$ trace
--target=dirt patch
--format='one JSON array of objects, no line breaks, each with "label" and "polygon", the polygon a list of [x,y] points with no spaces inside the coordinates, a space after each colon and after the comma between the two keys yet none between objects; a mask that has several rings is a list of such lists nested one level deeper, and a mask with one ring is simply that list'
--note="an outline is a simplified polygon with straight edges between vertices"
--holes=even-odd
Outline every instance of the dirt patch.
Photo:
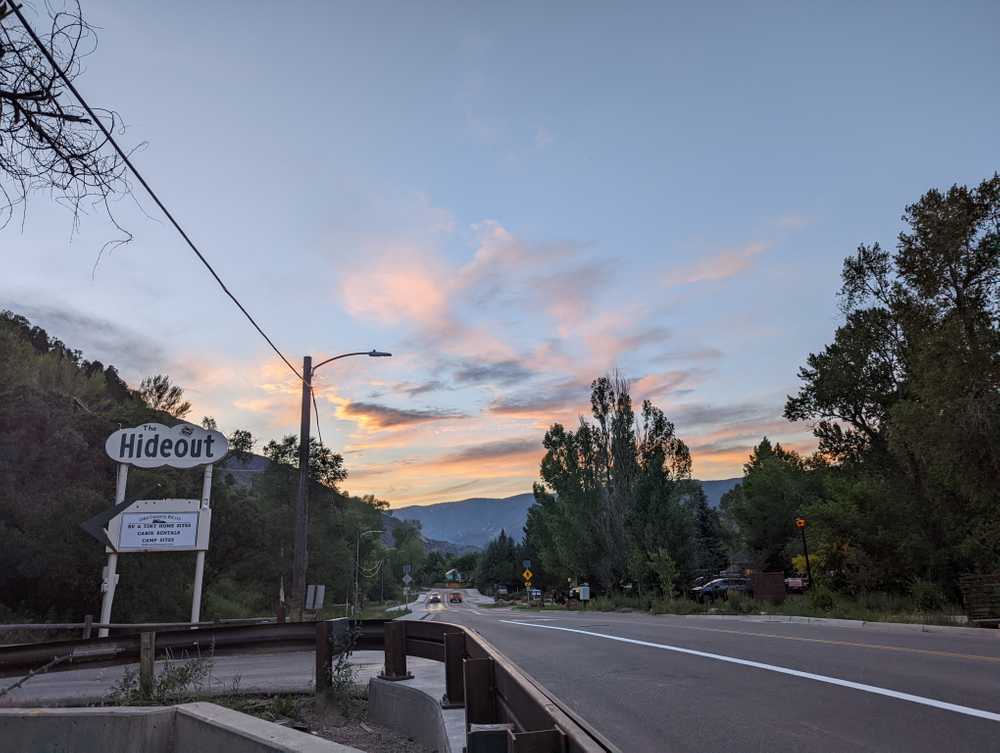
[{"label": "dirt patch", "polygon": [[242,696],[212,700],[235,710],[370,753],[437,753],[405,735],[368,721],[366,717],[366,698],[360,694],[350,699],[337,698],[319,699],[313,696],[278,695],[274,696]]}]

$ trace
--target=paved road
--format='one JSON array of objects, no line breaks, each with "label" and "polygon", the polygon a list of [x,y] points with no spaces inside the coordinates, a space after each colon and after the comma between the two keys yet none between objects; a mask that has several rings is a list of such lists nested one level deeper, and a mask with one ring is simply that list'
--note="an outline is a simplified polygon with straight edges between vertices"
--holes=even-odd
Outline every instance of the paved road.
[{"label": "paved road", "polygon": [[[922,632],[908,627],[801,624],[763,621],[759,618],[653,617],[642,614],[542,612],[487,608],[488,599],[467,591],[464,604],[419,605],[409,618],[452,622],[472,627],[627,753],[854,753],[859,752],[1000,753],[1000,632],[944,629]],[[219,692],[239,676],[241,689],[286,690],[309,688],[312,672],[311,651],[269,655],[217,657],[211,686]],[[23,688],[0,701],[0,706],[101,698],[120,676],[121,667],[55,673],[34,678]],[[372,673],[382,662],[378,654],[366,652],[355,656]]]},{"label": "paved road", "polygon": [[476,594],[460,605],[445,604],[419,610],[411,617],[458,623],[475,629],[627,753],[842,753],[869,752],[986,753],[1000,750],[1000,632],[939,629],[924,632],[912,627],[830,625],[764,621],[760,618],[679,617],[613,613],[535,612],[485,607]]},{"label": "paved road", "polygon": [[[262,653],[213,657],[211,673],[200,686],[198,693],[224,695],[232,692],[295,693],[310,692],[313,687],[314,655],[313,651],[289,651],[277,653]],[[35,705],[89,705],[104,701],[125,672],[126,667],[105,667],[50,673],[34,677],[24,685],[0,699],[0,707]],[[352,662],[358,670],[359,681],[379,673],[384,663],[383,653],[379,651],[359,651],[352,654]],[[441,663],[411,658],[410,662],[421,668],[439,668]],[[13,683],[17,678],[0,678],[0,689]],[[164,662],[157,662],[157,673],[164,669]]]}]

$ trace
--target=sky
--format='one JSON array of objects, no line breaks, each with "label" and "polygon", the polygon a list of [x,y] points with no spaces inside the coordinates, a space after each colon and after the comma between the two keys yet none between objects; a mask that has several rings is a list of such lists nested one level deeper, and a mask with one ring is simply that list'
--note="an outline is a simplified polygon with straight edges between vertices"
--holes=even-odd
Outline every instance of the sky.
[{"label": "sky", "polygon": [[[544,432],[554,421],[572,426],[589,411],[589,384],[614,369],[632,380],[632,394],[662,407],[692,451],[696,478],[738,477],[751,447],[765,435],[806,453],[815,448],[808,425],[786,423],[781,410],[809,353],[823,349],[840,321],[836,297],[842,260],[863,242],[893,247],[904,207],[930,188],[976,183],[1000,168],[997,28],[1000,6],[993,2],[928,3],[410,2],[83,2],[100,39],[76,84],[92,103],[119,111],[136,163],[232,289],[294,363],[372,347],[393,352],[392,359],[347,358],[317,370],[315,382],[322,440],[344,455],[350,493],[378,495],[394,506],[527,492],[538,477]],[[25,315],[91,358],[113,363],[130,382],[163,372],[184,388],[195,420],[210,414],[224,432],[247,428],[262,442],[298,431],[298,380],[270,351],[142,193],[115,203],[116,218],[136,236],[130,244],[100,256],[115,230],[100,212],[89,212],[74,231],[72,215],[44,194],[32,195],[23,218],[0,231],[0,305]]]}]

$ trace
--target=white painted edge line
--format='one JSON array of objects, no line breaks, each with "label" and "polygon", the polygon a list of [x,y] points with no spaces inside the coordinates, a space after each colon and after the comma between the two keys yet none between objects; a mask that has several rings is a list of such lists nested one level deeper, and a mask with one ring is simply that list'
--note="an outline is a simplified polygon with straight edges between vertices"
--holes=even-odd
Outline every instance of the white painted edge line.
[{"label": "white painted edge line", "polygon": [[500,622],[533,628],[555,630],[601,638],[624,643],[680,653],[755,668],[883,696],[996,722],[1000,722],[1000,713],[992,712],[880,687],[755,661],[695,650],[681,647],[606,634],[579,629],[510,620],[499,620]]}]

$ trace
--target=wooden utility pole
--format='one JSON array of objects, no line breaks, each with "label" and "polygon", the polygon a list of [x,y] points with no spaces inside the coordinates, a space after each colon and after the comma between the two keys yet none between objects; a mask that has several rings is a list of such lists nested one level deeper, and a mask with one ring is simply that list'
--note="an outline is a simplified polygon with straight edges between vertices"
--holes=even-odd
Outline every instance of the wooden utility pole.
[{"label": "wooden utility pole", "polygon": [[304,607],[307,553],[308,488],[309,482],[311,395],[312,360],[310,356],[303,357],[299,458],[299,479],[295,509],[294,547],[291,602],[290,608],[294,619],[301,620]]}]

